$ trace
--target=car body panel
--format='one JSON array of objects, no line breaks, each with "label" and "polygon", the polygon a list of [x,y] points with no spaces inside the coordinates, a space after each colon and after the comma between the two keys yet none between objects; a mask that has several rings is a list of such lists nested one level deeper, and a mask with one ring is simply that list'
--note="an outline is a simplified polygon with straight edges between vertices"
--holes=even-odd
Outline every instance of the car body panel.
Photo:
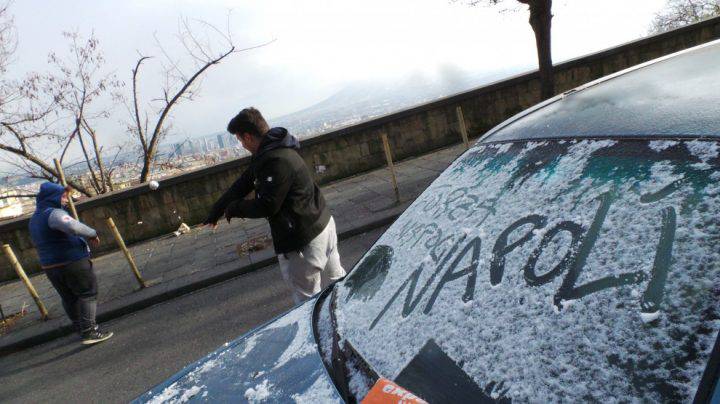
[{"label": "car body panel", "polygon": [[311,322],[314,298],[274,320],[227,344],[223,347],[184,369],[174,376],[136,399],[133,403],[190,402],[257,402],[261,401],[276,402],[341,402],[333,383],[328,376],[315,344]]}]

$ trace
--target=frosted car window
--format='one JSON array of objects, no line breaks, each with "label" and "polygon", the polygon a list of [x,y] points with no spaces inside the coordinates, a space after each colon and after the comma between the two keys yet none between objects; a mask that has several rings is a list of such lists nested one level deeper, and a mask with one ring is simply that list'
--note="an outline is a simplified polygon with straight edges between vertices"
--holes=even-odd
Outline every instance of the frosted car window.
[{"label": "frosted car window", "polygon": [[720,223],[719,145],[714,141],[556,140],[552,141],[482,144],[474,147],[440,176],[377,242],[338,289],[337,319],[339,332],[383,377],[398,378],[430,342],[459,366],[490,398],[530,401],[630,400],[692,400],[719,329],[718,296],[720,273]]},{"label": "frosted car window", "polygon": [[548,105],[503,128],[488,138],[493,141],[546,138],[551,137],[626,136],[630,137],[667,135],[676,136],[720,136],[720,54],[720,43],[718,43],[641,68],[578,92],[572,93],[563,99]]}]

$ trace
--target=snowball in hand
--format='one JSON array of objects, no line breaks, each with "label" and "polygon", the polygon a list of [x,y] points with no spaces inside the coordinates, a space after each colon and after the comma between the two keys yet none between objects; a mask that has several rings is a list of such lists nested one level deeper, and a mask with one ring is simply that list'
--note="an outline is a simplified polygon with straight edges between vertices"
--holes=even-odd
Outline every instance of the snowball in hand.
[{"label": "snowball in hand", "polygon": [[159,184],[158,182],[153,180],[148,183],[148,185],[151,190],[155,190],[159,188]]}]

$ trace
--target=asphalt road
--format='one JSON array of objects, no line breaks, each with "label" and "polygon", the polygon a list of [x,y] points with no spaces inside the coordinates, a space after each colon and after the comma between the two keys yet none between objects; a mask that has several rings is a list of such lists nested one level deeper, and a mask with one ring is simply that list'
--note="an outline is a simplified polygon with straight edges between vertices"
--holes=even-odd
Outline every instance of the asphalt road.
[{"label": "asphalt road", "polygon": [[[275,265],[172,300],[104,324],[104,328],[115,332],[115,336],[104,343],[89,348],[80,344],[77,336],[69,336],[7,356],[0,357],[0,402],[127,402],[174,374],[185,366],[230,341],[291,308],[292,300]],[[382,233],[385,227],[340,242],[340,249],[343,265],[349,270]]]}]

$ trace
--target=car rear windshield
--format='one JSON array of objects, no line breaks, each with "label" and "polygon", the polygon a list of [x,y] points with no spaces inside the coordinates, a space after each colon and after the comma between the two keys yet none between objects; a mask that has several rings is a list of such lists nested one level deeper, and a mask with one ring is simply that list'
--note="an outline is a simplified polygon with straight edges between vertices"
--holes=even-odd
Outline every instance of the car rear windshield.
[{"label": "car rear windshield", "polygon": [[427,387],[441,383],[421,364],[436,363],[435,375],[449,374],[468,389],[498,400],[540,401],[621,400],[693,400],[719,330],[720,200],[719,144],[711,140],[616,140],[584,139],[478,144],[451,165],[412,205],[377,242],[338,288],[336,314],[339,333],[381,376],[403,381],[409,390],[430,401],[442,398]]},{"label": "car rear windshield", "polygon": [[649,136],[720,136],[720,55],[720,41],[621,75],[567,96],[536,111],[506,126],[489,138],[494,141],[556,137],[584,137],[607,136],[626,137]]}]

